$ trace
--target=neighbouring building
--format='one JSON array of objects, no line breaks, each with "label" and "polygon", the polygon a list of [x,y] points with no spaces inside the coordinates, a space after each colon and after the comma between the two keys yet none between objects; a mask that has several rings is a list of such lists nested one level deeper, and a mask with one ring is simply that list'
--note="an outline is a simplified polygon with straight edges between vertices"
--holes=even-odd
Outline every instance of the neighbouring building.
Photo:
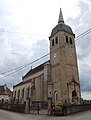
[{"label": "neighbouring building", "polygon": [[0,86],[0,103],[7,103],[11,101],[12,97],[12,91],[5,85],[7,84]]},{"label": "neighbouring building", "polygon": [[40,65],[35,68],[30,70],[22,79],[22,82],[14,86],[13,95],[15,102],[21,102],[21,103],[29,99],[31,101],[42,101],[46,103],[47,101],[49,104],[50,107],[52,103],[56,104],[56,103],[61,101],[63,105],[64,104],[74,104],[72,103],[79,104],[80,102],[81,97],[80,90],[80,86],[78,70],[77,60],[75,42],[75,35],[72,30],[71,27],[65,24],[64,21],[61,9],[60,7],[60,11],[58,23],[52,30],[51,34],[49,38],[50,44],[50,60]]}]

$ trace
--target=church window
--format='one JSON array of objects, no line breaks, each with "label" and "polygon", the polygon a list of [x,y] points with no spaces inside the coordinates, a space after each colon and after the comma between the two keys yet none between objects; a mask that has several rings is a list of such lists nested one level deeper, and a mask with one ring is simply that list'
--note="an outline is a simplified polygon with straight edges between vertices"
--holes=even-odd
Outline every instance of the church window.
[{"label": "church window", "polygon": [[30,87],[28,87],[28,96],[29,98],[29,93]]},{"label": "church window", "polygon": [[56,92],[56,101],[58,101],[58,94]]},{"label": "church window", "polygon": [[29,92],[30,88],[29,86],[26,90],[25,95],[26,99],[30,98],[29,97]]},{"label": "church window", "polygon": [[52,41],[52,46],[54,46],[54,38]]},{"label": "church window", "polygon": [[56,44],[58,44],[58,37],[56,37],[56,38],[55,41],[56,39]]},{"label": "church window", "polygon": [[17,99],[18,97],[18,101],[19,103],[20,95],[20,90],[18,90]]},{"label": "church window", "polygon": [[72,38],[70,36],[70,44],[72,44]]},{"label": "church window", "polygon": [[15,90],[14,97],[15,99],[16,97],[16,92]]},{"label": "church window", "polygon": [[72,93],[72,97],[78,96],[77,95],[77,94],[75,90],[73,90]]},{"label": "church window", "polygon": [[54,92],[55,96],[55,101],[58,101],[58,92],[56,91]]},{"label": "church window", "polygon": [[68,36],[66,36],[66,43],[70,42],[68,40]]},{"label": "church window", "polygon": [[24,98],[24,89],[23,87],[22,94],[22,98]]}]

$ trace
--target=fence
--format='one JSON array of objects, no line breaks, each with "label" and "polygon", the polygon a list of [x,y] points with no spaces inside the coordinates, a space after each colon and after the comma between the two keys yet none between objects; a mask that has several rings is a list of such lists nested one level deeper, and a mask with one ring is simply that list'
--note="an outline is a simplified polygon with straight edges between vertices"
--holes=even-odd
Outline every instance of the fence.
[{"label": "fence", "polygon": [[47,113],[48,109],[47,111],[48,107],[48,103],[45,101],[32,101],[30,105],[30,113],[43,114],[47,114]]}]

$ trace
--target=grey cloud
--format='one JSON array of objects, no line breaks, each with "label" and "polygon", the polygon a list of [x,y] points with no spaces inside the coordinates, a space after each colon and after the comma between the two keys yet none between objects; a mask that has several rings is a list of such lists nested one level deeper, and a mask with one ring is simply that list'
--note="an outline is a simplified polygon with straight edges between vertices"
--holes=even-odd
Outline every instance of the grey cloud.
[{"label": "grey cloud", "polygon": [[[79,66],[80,75],[81,87],[82,92],[91,92],[91,69],[89,68],[91,64],[90,60],[91,62],[91,33],[88,34],[80,39],[79,38],[77,42],[76,40],[77,52],[77,54]],[[80,0],[79,4],[80,12],[79,16],[76,17],[78,18],[73,19],[70,17],[67,21],[72,27],[74,31],[75,34],[76,32],[76,36],[91,28],[91,8],[90,10],[91,6],[90,6],[91,1],[87,2],[86,0],[85,4],[82,0]]]},{"label": "grey cloud", "polygon": [[[3,58],[0,60],[4,63],[2,64],[1,62],[0,67],[1,65],[0,69],[0,73],[8,71],[14,69],[12,68],[16,68],[22,65],[26,65],[24,64],[29,63],[35,60],[48,53],[48,41],[43,39],[44,40],[38,40],[30,49],[29,45],[24,48],[23,51],[17,51],[14,53],[13,49],[5,51],[4,54]],[[6,80],[0,79],[0,84],[6,84],[10,87],[12,87],[12,85],[14,85],[20,82],[22,78],[23,75],[27,72],[28,72],[31,66],[34,67],[39,64],[47,60],[48,58],[47,56],[46,58],[37,62],[32,65],[31,65],[24,69],[19,72],[17,72],[6,78],[4,79]],[[5,42],[3,42],[2,45],[2,47],[5,46]],[[11,43],[9,46],[12,48],[11,46],[13,45]],[[27,48],[28,50],[27,52],[25,49],[27,47],[29,48]],[[32,51],[32,54],[33,52],[32,56],[30,55]],[[0,54],[3,54],[3,50],[2,53]],[[7,45],[6,48],[7,50]],[[8,42],[8,39],[7,40]]]},{"label": "grey cloud", "polygon": [[[49,48],[48,41],[44,39],[40,40],[36,40],[37,42],[31,46],[31,42],[29,45],[25,45],[21,43],[26,39],[32,39],[27,37],[25,38],[21,35],[16,35],[8,33],[7,35],[0,32],[0,49],[2,49],[2,51],[0,51],[0,53],[2,57],[0,57],[0,73],[3,72],[10,70],[19,66],[33,61],[49,52]],[[80,63],[79,66],[80,73],[81,87],[82,91],[85,92],[90,91],[91,93],[91,78],[90,73],[91,75],[91,69],[87,70],[87,64],[90,61],[91,57],[90,59],[91,52],[90,54],[91,48],[91,34],[88,35],[80,39],[76,42],[77,47],[78,61]],[[76,17],[78,18],[73,19],[70,17],[67,21],[67,22],[73,29],[76,34],[76,36],[83,32],[91,27],[91,13],[90,6],[91,0],[89,0],[89,3],[85,3],[81,0],[80,0],[79,4],[80,12],[79,16]],[[17,1],[15,0],[7,0],[9,1],[4,0],[0,0],[0,17],[1,15],[0,22],[0,27],[5,29],[6,30],[8,29],[13,31],[20,30],[22,29],[14,25],[10,19],[10,18],[12,15],[12,10],[14,10],[14,1]],[[0,79],[0,84],[8,84],[9,87],[11,87],[21,81],[22,77],[30,68],[30,65],[28,68],[13,75],[4,80],[2,79]],[[37,64],[43,63],[41,62],[45,61],[49,59],[48,57],[40,61],[33,65],[34,68]],[[85,61],[83,60],[86,59]],[[82,63],[83,63],[85,64],[81,64]],[[79,50],[80,48],[80,52]],[[86,62],[87,59],[87,63]],[[84,67],[82,66],[84,65]],[[18,51],[19,50],[21,51]]]},{"label": "grey cloud", "polygon": [[[88,73],[88,74],[87,73],[85,74],[85,72],[83,74],[80,75],[80,79],[82,80],[80,81],[81,82],[81,90],[82,90],[82,92],[91,92],[91,76],[90,76],[91,70],[90,73]],[[87,74],[87,75],[86,74]]]}]

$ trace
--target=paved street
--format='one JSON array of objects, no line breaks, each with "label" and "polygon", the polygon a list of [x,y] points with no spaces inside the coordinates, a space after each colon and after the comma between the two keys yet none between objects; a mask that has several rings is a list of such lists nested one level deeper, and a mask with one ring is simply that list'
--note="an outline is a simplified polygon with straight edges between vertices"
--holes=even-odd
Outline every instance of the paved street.
[{"label": "paved street", "polygon": [[64,117],[59,117],[51,116],[43,115],[39,115],[25,114],[18,113],[12,112],[1,110],[0,111],[0,120],[91,120],[91,111],[88,111],[75,114]]}]

